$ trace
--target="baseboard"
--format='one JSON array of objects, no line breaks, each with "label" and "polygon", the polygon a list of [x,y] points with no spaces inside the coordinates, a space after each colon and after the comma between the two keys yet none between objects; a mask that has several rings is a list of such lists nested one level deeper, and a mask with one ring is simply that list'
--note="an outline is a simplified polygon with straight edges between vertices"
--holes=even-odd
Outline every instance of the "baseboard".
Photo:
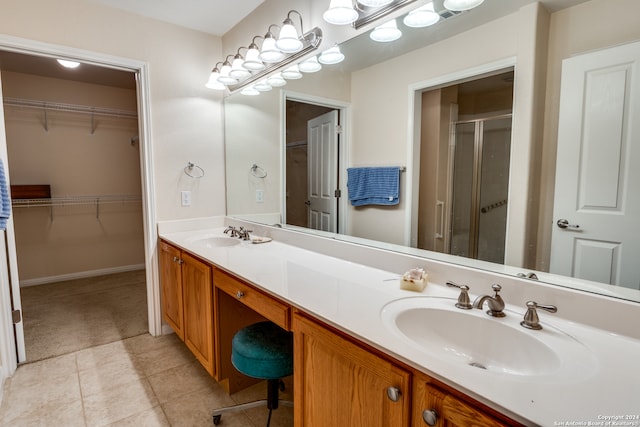
[{"label": "baseboard", "polygon": [[115,267],[88,271],[78,272],[61,275],[44,277],[24,280],[20,280],[20,287],[24,287],[40,285],[62,281],[86,278],[100,276],[110,274],[119,273],[137,270],[141,270],[145,268],[145,264],[132,265]]}]

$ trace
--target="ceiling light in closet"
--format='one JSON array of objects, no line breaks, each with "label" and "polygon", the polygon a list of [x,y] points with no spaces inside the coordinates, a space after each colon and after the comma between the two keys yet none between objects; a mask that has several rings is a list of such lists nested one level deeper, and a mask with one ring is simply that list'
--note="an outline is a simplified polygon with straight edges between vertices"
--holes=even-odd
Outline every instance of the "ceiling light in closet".
[{"label": "ceiling light in closet", "polygon": [[409,27],[418,28],[430,26],[436,24],[440,19],[440,15],[434,10],[434,6],[433,1],[412,11],[407,14],[403,20],[404,24]]},{"label": "ceiling light in closet", "polygon": [[472,9],[482,4],[484,0],[444,0],[444,4],[443,4],[445,8],[454,11],[462,11]]},{"label": "ceiling light in closet", "polygon": [[402,36],[402,32],[398,29],[397,24],[395,19],[393,19],[375,28],[370,34],[370,38],[375,41],[380,42],[389,42],[394,41],[398,39]]},{"label": "ceiling light in closet", "polygon": [[72,69],[77,68],[80,64],[79,62],[67,60],[59,59],[57,59],[57,62],[61,65],[66,68]]}]

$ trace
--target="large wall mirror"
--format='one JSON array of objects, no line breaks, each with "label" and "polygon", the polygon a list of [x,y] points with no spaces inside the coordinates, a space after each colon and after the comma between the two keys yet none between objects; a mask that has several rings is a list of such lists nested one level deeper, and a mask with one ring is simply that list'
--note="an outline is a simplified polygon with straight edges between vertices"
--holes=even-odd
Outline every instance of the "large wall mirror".
[{"label": "large wall mirror", "polygon": [[[605,0],[542,1],[519,0],[511,2],[507,11],[502,1],[486,0],[482,7],[423,29],[407,28],[397,19],[404,37],[392,43],[373,42],[366,31],[340,45],[345,60],[256,96],[235,93],[225,98],[227,215],[268,225],[275,225],[512,275],[527,275],[548,283],[640,302],[640,274],[629,273],[622,283],[613,269],[586,277],[553,266],[556,225],[554,210],[556,159],[560,110],[561,71],[563,60],[588,51],[603,49],[640,39],[640,31],[631,19],[617,19],[640,7],[631,0],[612,5]],[[388,205],[353,206],[348,197],[347,168],[399,168],[399,201]],[[332,197],[329,212],[316,208],[312,189],[318,166],[329,172],[328,187],[321,191]],[[618,252],[604,248],[600,253],[587,247],[585,260],[608,253],[614,261]],[[322,130],[325,125],[338,130],[327,144]],[[598,18],[603,30],[594,31],[590,24]],[[325,158],[314,153],[317,145],[324,147]],[[570,223],[562,231],[575,232]],[[612,13],[611,8],[620,8],[620,14]]]}]

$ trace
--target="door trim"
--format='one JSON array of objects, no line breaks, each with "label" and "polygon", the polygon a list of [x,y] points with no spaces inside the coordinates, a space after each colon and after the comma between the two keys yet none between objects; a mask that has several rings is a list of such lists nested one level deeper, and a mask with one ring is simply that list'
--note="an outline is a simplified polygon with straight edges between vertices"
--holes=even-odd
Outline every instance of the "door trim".
[{"label": "door trim", "polygon": [[346,180],[346,167],[349,163],[348,153],[349,153],[348,147],[350,139],[350,110],[347,102],[290,91],[281,90],[281,109],[280,114],[282,118],[280,122],[281,176],[280,188],[281,202],[282,222],[286,224],[286,200],[285,196],[286,186],[286,102],[288,100],[323,106],[338,110],[339,120],[342,130],[340,135],[338,155],[339,173],[338,187],[342,195],[338,204],[338,216],[339,220],[337,234],[348,234],[349,213]]},{"label": "door trim", "polygon": [[[161,334],[161,326],[159,281],[157,269],[158,264],[156,243],[158,238],[156,224],[152,142],[150,108],[149,66],[146,62],[75,48],[4,35],[0,35],[0,49],[25,54],[52,57],[63,57],[77,59],[82,62],[122,70],[130,71],[136,74],[140,155],[145,259],[149,333],[155,336]],[[12,375],[17,368],[16,343],[13,333],[13,324],[7,323],[11,310],[11,301],[6,298],[5,293],[9,285],[4,274],[0,276],[0,353],[2,365],[1,369],[2,379]],[[15,256],[15,241],[11,244],[6,249]],[[0,150],[6,151],[6,140],[0,142]],[[10,219],[10,229],[13,229],[12,217]]]}]

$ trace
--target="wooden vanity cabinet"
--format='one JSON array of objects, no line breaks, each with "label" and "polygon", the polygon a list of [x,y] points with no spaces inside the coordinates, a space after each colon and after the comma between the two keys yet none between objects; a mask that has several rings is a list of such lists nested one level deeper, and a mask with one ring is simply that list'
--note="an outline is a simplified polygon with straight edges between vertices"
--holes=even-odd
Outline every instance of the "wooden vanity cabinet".
[{"label": "wooden vanity cabinet", "polygon": [[164,242],[161,242],[161,274],[163,306],[163,317],[207,371],[211,375],[215,377],[214,328],[214,316],[212,267],[201,260]]},{"label": "wooden vanity cabinet", "polygon": [[385,359],[362,347],[338,333],[299,313],[295,313],[293,320],[294,342],[294,425],[300,427],[320,426],[327,427],[357,426],[368,427],[382,426],[389,427],[397,426],[402,427],[409,425],[410,413],[410,373]]},{"label": "wooden vanity cabinet", "polygon": [[412,427],[422,426],[455,427],[495,427],[520,426],[520,424],[505,417],[497,412],[474,401],[460,393],[449,389],[445,386],[436,382],[425,374],[415,372],[413,380],[412,413]]}]

